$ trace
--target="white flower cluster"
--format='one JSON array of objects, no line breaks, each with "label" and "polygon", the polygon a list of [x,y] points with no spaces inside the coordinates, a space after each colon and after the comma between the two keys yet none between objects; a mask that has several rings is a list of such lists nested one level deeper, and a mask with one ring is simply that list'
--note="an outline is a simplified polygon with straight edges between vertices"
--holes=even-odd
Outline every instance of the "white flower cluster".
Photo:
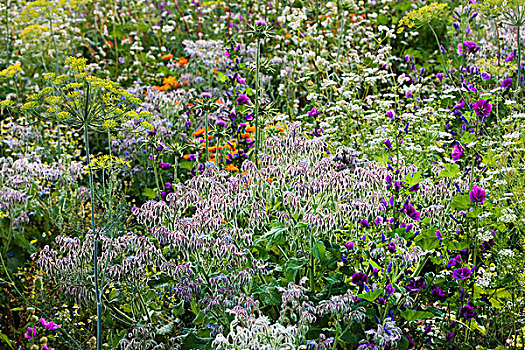
[{"label": "white flower cluster", "polygon": [[506,223],[510,223],[515,221],[517,220],[517,216],[515,215],[513,210],[510,208],[505,208],[501,210],[501,215],[498,219],[498,221]]},{"label": "white flower cluster", "polygon": [[494,236],[492,232],[488,230],[480,230],[477,235],[477,238],[482,242],[487,242],[494,238]]},{"label": "white flower cluster", "polygon": [[272,323],[267,316],[260,316],[256,318],[250,318],[247,322],[245,328],[239,325],[240,322],[236,316],[231,325],[231,329],[227,337],[219,333],[211,345],[213,349],[223,350],[232,349],[230,350],[243,349],[273,350],[277,349],[281,350],[306,349],[306,345],[298,346],[297,339],[298,329],[294,326],[285,327],[278,323]]}]

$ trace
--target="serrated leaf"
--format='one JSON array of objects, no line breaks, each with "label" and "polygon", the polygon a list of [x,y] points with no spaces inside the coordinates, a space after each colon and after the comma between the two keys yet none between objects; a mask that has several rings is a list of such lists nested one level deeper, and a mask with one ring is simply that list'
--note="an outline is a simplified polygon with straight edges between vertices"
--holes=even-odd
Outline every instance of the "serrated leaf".
[{"label": "serrated leaf", "polygon": [[158,335],[165,335],[169,334],[173,330],[174,324],[174,322],[171,322],[159,328],[156,328],[155,333]]},{"label": "serrated leaf", "polygon": [[409,187],[415,186],[416,185],[422,181],[422,173],[423,172],[419,171],[406,177],[406,183],[407,183]]}]

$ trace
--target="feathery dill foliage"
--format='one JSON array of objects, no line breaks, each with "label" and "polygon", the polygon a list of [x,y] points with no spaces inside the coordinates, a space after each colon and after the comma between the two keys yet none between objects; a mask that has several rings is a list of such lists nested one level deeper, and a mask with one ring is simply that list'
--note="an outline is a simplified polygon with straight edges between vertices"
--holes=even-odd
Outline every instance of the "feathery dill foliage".
[{"label": "feathery dill foliage", "polygon": [[416,29],[437,19],[442,19],[445,12],[449,4],[443,3],[432,3],[415,10],[411,11],[400,20],[398,24],[398,28],[397,33],[402,33],[406,29]]},{"label": "feathery dill foliage", "polygon": [[86,127],[99,130],[112,128],[128,120],[140,117],[148,117],[148,112],[136,113],[135,108],[141,101],[129,92],[119,87],[119,84],[108,79],[103,79],[86,74],[86,59],[70,57],[64,61],[69,68],[66,73],[58,76],[54,73],[48,73],[43,77],[47,85],[40,93],[29,96],[26,103],[20,109],[24,112],[28,112],[34,115],[38,114],[47,118],[52,117],[64,124],[77,128]]}]

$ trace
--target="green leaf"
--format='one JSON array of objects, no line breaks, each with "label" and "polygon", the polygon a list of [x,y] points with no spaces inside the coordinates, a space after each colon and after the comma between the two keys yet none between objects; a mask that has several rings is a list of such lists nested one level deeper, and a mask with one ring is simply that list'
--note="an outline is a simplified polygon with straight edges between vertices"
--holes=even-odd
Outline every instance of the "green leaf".
[{"label": "green leaf", "polygon": [[312,249],[313,256],[319,260],[321,260],[325,258],[326,254],[326,249],[322,241],[316,241]]},{"label": "green leaf", "polygon": [[216,80],[219,82],[223,83],[227,81],[228,79],[228,77],[224,74],[222,72],[218,71],[217,73]]},{"label": "green leaf", "polygon": [[456,176],[459,173],[460,169],[459,165],[455,164],[445,164],[445,169],[441,171],[438,177],[447,177],[452,178]]},{"label": "green leaf", "polygon": [[419,171],[406,177],[406,182],[409,187],[411,187],[416,185],[422,181],[422,173],[423,172]]},{"label": "green leaf", "polygon": [[157,194],[155,190],[150,188],[145,188],[142,194],[143,195],[148,198],[151,199],[155,199],[153,198],[157,197]]},{"label": "green leaf", "polygon": [[13,345],[7,335],[4,334],[0,332],[0,339],[3,343],[7,344],[12,350],[14,348]]},{"label": "green leaf", "polygon": [[430,312],[426,311],[418,311],[412,310],[408,309],[410,310],[405,310],[401,312],[401,316],[410,322],[410,321],[414,321],[429,318],[434,316],[434,314]]},{"label": "green leaf", "polygon": [[285,272],[285,277],[288,282],[294,282],[297,272],[306,266],[307,262],[308,261],[304,258],[291,258],[291,259],[287,261],[284,267]]},{"label": "green leaf", "polygon": [[465,132],[462,136],[460,140],[464,143],[467,144],[471,143],[477,140],[475,134],[472,134],[468,132]]},{"label": "green leaf", "polygon": [[384,289],[380,288],[373,291],[368,292],[368,293],[360,294],[356,297],[372,302],[376,300],[383,292],[383,290]]},{"label": "green leaf", "polygon": [[161,327],[157,328],[156,327],[155,333],[158,335],[165,335],[169,334],[173,330],[174,324],[174,322],[170,322],[165,325]]},{"label": "green leaf", "polygon": [[466,195],[458,195],[453,198],[451,203],[451,207],[456,209],[459,210],[466,210],[470,208],[471,204],[472,204],[470,200],[469,195],[465,194]]},{"label": "green leaf", "polygon": [[410,344],[408,338],[406,336],[402,336],[397,345],[397,349],[400,350],[408,350],[408,348]]},{"label": "green leaf", "polygon": [[288,229],[286,226],[277,225],[272,227],[269,231],[262,236],[257,239],[256,243],[266,242],[266,249],[270,250],[273,247],[280,246],[286,243],[286,232]]},{"label": "green leaf", "polygon": [[438,247],[440,242],[439,238],[436,236],[435,229],[426,229],[428,230],[423,230],[420,235],[417,236],[415,240],[416,244],[422,248],[424,250],[432,250]]}]

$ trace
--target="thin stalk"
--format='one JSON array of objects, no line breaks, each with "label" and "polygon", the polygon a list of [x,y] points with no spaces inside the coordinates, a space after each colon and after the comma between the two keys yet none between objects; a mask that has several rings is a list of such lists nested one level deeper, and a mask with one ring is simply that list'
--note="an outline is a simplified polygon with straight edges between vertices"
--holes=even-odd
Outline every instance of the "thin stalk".
[{"label": "thin stalk", "polygon": [[[55,53],[56,60],[56,64],[55,71],[57,77],[59,74],[60,61],[56,42],[56,39],[54,35],[53,26],[51,19],[49,21],[51,36],[53,41]],[[57,121],[57,138],[58,146],[57,144],[58,157],[60,160],[61,154],[61,126],[60,121]]]},{"label": "thin stalk", "polygon": [[[518,72],[518,76],[516,84],[516,89],[518,90],[517,94],[519,94],[519,90],[521,79],[521,54],[520,35],[520,26],[518,26],[517,29],[517,36],[518,56],[518,60],[517,64]],[[519,5],[518,7],[518,12],[519,10]]]},{"label": "thin stalk", "polygon": [[259,93],[260,85],[259,79],[260,57],[260,39],[258,36],[257,39],[256,64],[256,86],[255,109],[255,162],[258,169],[259,165],[258,158],[259,144]]},{"label": "thin stalk", "polygon": [[94,189],[93,173],[90,165],[89,139],[88,136],[88,126],[84,124],[84,138],[86,155],[86,159],[88,166],[89,174],[91,211],[91,221],[92,231],[94,235],[93,257],[95,292],[97,311],[97,329],[96,340],[97,338],[96,349],[98,350],[102,350],[102,307],[100,295],[98,276],[98,242],[99,238],[96,229],[94,211],[94,202],[95,198]]},{"label": "thin stalk", "polygon": [[209,117],[208,112],[206,112],[205,127],[205,155],[206,153],[205,166],[209,159],[209,155],[208,138],[209,134],[208,136],[209,130],[208,132],[209,124]]}]

